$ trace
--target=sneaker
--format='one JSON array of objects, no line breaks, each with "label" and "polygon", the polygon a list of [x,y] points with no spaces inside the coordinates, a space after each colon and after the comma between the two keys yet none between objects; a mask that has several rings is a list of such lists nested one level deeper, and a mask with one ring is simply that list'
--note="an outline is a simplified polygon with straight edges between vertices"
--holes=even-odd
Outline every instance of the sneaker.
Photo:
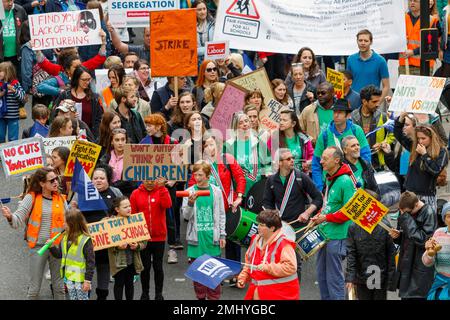
[{"label": "sneaker", "polygon": [[51,275],[50,270],[48,270],[45,275],[45,277],[47,280],[51,280]]},{"label": "sneaker", "polygon": [[168,263],[171,264],[176,264],[178,262],[177,255],[176,251],[172,249],[168,251]]},{"label": "sneaker", "polygon": [[184,248],[183,244],[182,244],[179,242],[175,244],[174,247],[175,250],[183,250]]},{"label": "sneaker", "polygon": [[155,298],[156,301],[163,301],[164,299],[165,298],[161,295],[156,295]]}]

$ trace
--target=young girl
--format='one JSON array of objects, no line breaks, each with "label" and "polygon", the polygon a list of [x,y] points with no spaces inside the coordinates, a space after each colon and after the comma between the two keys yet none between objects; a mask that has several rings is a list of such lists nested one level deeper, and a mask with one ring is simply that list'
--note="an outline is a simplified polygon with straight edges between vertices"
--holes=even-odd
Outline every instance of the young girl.
[{"label": "young girl", "polygon": [[69,293],[70,300],[89,300],[89,292],[91,289],[91,282],[93,277],[95,266],[95,258],[92,240],[89,235],[86,221],[81,212],[77,209],[71,208],[66,212],[64,225],[65,231],[63,238],[58,247],[50,247],[50,253],[56,258],[61,259],[61,266],[60,271]]},{"label": "young girl", "polygon": [[[131,242],[133,243],[126,244],[108,249],[109,261],[111,274],[114,278],[114,294],[115,300],[122,300],[124,288],[126,300],[133,300],[134,294],[134,286],[133,282],[135,274],[139,274],[144,269],[140,254],[140,250],[145,249],[146,242]],[[112,214],[121,217],[127,217],[131,215],[131,205],[129,199],[124,196],[114,198],[112,209]]]},{"label": "young girl", "polygon": [[6,133],[8,130],[8,141],[18,140],[19,136],[19,106],[26,104],[26,95],[23,89],[17,79],[14,65],[10,62],[2,62],[0,65],[0,88],[2,88],[6,85],[7,92],[5,94],[5,90],[0,91],[0,95],[6,95],[6,104],[7,108],[6,113],[0,115],[0,143],[6,142]]}]

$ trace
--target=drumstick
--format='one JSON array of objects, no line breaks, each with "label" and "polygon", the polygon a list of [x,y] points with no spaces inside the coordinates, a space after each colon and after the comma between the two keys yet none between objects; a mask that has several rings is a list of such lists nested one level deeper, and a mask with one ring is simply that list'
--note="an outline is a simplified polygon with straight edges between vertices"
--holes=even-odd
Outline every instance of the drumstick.
[{"label": "drumstick", "polygon": [[308,227],[309,226],[306,226],[299,229],[300,230],[295,231],[295,233],[299,233]]}]

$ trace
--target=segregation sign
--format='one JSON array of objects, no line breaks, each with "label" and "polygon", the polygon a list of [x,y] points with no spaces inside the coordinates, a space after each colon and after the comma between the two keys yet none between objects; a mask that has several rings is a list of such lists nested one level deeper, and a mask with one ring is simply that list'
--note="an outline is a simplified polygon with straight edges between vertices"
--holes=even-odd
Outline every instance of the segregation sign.
[{"label": "segregation sign", "polygon": [[93,172],[101,150],[101,146],[90,142],[81,140],[77,140],[73,145],[70,153],[67,162],[64,175],[68,177],[72,177],[73,175],[75,163],[75,159],[77,158],[90,178]]},{"label": "segregation sign", "polygon": [[127,144],[124,149],[123,180],[128,181],[141,181],[154,180],[162,176],[168,180],[177,181],[186,181],[188,173],[187,146],[181,145],[145,144]]},{"label": "segregation sign", "polygon": [[149,233],[145,218],[143,213],[137,213],[127,217],[119,217],[101,220],[94,223],[88,224],[88,230],[92,239],[95,251],[130,243],[135,242],[143,241],[151,239],[150,233]]},{"label": "segregation sign", "polygon": [[44,166],[43,147],[42,141],[40,137],[32,137],[34,138],[24,139],[3,144],[0,148],[0,156],[4,171],[6,176],[17,176],[34,171]]},{"label": "segregation sign", "polygon": [[101,44],[101,39],[99,33],[101,29],[100,19],[98,10],[84,10],[82,11],[72,11],[53,13],[48,13],[29,15],[29,22],[31,41],[33,50],[39,50],[55,48],[59,48],[83,46],[96,45]]}]

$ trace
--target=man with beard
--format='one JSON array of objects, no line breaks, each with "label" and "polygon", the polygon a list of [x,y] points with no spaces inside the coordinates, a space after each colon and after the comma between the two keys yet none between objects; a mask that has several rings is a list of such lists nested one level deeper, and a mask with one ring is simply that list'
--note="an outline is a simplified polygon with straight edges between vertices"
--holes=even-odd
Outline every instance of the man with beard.
[{"label": "man with beard", "polygon": [[135,105],[137,101],[136,93],[128,88],[118,88],[115,93],[115,99],[118,104],[116,111],[120,117],[121,123],[121,127],[127,131],[127,135],[129,139],[128,143],[137,144],[146,136],[146,128],[142,118],[136,111],[131,110]]}]

